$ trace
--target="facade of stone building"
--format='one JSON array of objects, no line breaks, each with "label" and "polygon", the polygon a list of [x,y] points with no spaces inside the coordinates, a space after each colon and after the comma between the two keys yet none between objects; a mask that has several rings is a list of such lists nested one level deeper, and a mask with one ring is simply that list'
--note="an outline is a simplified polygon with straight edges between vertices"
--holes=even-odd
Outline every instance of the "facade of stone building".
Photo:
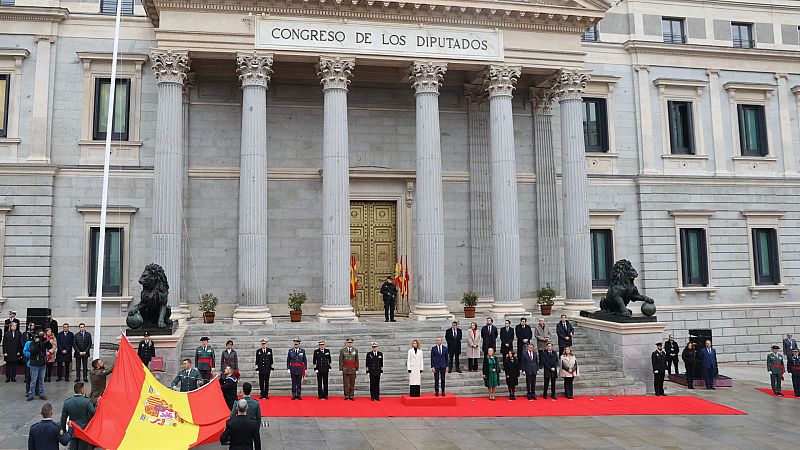
[{"label": "facade of stone building", "polygon": [[[377,290],[399,257],[410,273],[412,290],[400,309],[418,318],[443,317],[459,310],[462,292],[476,290],[487,313],[514,316],[536,311],[535,292],[547,283],[557,288],[564,310],[591,309],[605,290],[614,260],[628,259],[639,272],[639,290],[656,299],[659,319],[681,339],[693,328],[712,328],[722,359],[752,361],[780,335],[800,327],[800,303],[796,298],[800,273],[800,121],[800,6],[792,1],[606,1],[598,0],[385,2],[124,0],[111,154],[104,316],[108,324],[119,323],[139,292],[138,274],[150,261],[163,265],[170,281],[170,300],[176,315],[197,315],[197,296],[210,291],[221,299],[218,315],[248,323],[286,314],[289,291],[308,292],[305,313],[326,321],[351,320],[383,307]],[[106,103],[110,90],[114,0],[0,0],[0,299],[4,308],[49,307],[57,317],[77,320],[94,312],[93,260],[98,234]],[[348,283],[351,255],[357,256],[360,291],[351,303]]]}]

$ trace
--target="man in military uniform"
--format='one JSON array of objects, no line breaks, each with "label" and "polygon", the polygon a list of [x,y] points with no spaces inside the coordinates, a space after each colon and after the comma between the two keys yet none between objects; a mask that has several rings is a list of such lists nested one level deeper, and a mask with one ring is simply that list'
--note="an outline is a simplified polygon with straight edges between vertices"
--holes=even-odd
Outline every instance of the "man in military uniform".
[{"label": "man in military uniform", "polygon": [[791,374],[794,394],[795,397],[800,398],[800,349],[794,348],[792,351],[792,355],[788,357],[787,366],[788,364],[788,372]]},{"label": "man in military uniform", "polygon": [[[67,430],[67,423],[68,419],[75,423],[83,429],[85,429],[88,423],[95,412],[95,407],[85,395],[83,382],[76,382],[74,386],[74,395],[66,400],[63,405],[61,417],[61,428],[66,434]],[[94,447],[89,444],[74,437],[70,441],[70,450],[88,450]]]},{"label": "man in military uniform", "polygon": [[332,362],[332,356],[330,350],[325,347],[325,340],[319,340],[319,348],[314,351],[313,358],[313,367],[317,378],[318,394],[318,398],[322,400],[327,400],[328,396],[328,377]]},{"label": "man in military uniform", "polygon": [[357,349],[353,347],[353,339],[349,337],[346,341],[346,347],[341,349],[339,355],[339,369],[342,373],[343,379],[344,396],[345,400],[354,400],[354,391],[356,380],[356,376],[359,365],[358,353]]},{"label": "man in military uniform", "polygon": [[197,369],[192,367],[191,359],[183,359],[183,368],[178,372],[171,385],[172,388],[181,392],[187,392],[195,390],[204,383],[201,373]]},{"label": "man in military uniform", "polygon": [[20,322],[18,318],[16,318],[17,312],[13,310],[9,310],[9,316],[4,322],[4,328],[3,333],[7,333],[10,328],[10,324],[12,323],[16,323],[17,325],[17,330],[21,329],[20,328]]},{"label": "man in military uniform", "polygon": [[767,370],[770,375],[771,386],[775,395],[779,396],[783,396],[781,387],[781,383],[783,379],[785,370],[783,355],[779,353],[780,347],[776,345],[771,346],[772,352],[767,355]]},{"label": "man in military uniform", "polygon": [[380,289],[383,299],[385,314],[385,322],[395,322],[395,318],[394,318],[397,289],[390,276],[388,276]]},{"label": "man in military uniform", "polygon": [[380,380],[383,369],[383,356],[382,352],[378,351],[378,344],[375,342],[371,342],[371,351],[366,356],[366,372],[369,376],[370,384],[370,396],[372,401],[380,401]]},{"label": "man in military uniform", "polygon": [[668,360],[667,354],[663,349],[663,343],[661,342],[656,343],[657,349],[652,353],[651,358],[652,367],[654,375],[654,390],[656,396],[665,396],[664,387],[664,379],[667,368]]},{"label": "man in military uniform", "polygon": [[201,339],[201,346],[196,349],[195,360],[194,364],[205,382],[209,381],[211,377],[211,373],[214,367],[215,354],[213,348],[208,344],[209,338],[204,335]]},{"label": "man in military uniform", "polygon": [[301,390],[302,388],[302,383],[305,379],[305,374],[307,367],[307,360],[305,352],[300,346],[301,341],[298,337],[293,340],[293,347],[288,351],[287,360],[287,370],[291,376],[292,388],[292,400],[302,400]]},{"label": "man in military uniform", "polygon": [[155,351],[155,347],[154,343],[150,339],[149,332],[145,332],[142,339],[138,345],[137,353],[140,359],[145,366],[148,367],[151,360],[156,356]]},{"label": "man in military uniform", "polygon": [[259,376],[260,398],[263,399],[268,399],[269,389],[269,381],[271,372],[274,368],[273,354],[272,350],[268,346],[268,341],[265,339],[261,339],[261,347],[256,352],[256,360],[255,358],[256,368]]}]

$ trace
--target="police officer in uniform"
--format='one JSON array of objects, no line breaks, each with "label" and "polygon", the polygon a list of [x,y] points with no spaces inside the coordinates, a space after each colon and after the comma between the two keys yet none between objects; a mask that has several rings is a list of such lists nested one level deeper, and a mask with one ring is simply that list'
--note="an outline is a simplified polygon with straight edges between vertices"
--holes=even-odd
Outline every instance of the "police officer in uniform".
[{"label": "police officer in uniform", "polygon": [[371,342],[371,351],[367,354],[365,363],[366,367],[366,372],[369,376],[370,384],[370,396],[372,401],[380,401],[380,378],[383,371],[383,356],[382,352],[378,351],[378,344],[375,342]]},{"label": "police officer in uniform", "polygon": [[201,374],[197,369],[192,367],[191,359],[183,359],[183,368],[178,373],[174,379],[171,386],[173,389],[182,392],[187,392],[195,390],[204,383]]},{"label": "police officer in uniform", "polygon": [[358,350],[353,347],[353,339],[349,337],[346,341],[346,347],[341,349],[339,355],[339,369],[342,373],[343,381],[344,396],[345,400],[354,400],[354,391],[356,380],[356,376],[359,364],[358,354]]},{"label": "police officer in uniform", "polygon": [[260,398],[263,399],[268,399],[269,387],[269,381],[271,372],[274,368],[273,354],[272,350],[268,346],[268,341],[265,339],[261,339],[261,347],[256,352],[256,356],[255,360],[256,364],[256,368],[259,376]]},{"label": "police officer in uniform", "polygon": [[207,382],[210,380],[212,370],[214,367],[215,354],[213,348],[208,343],[209,339],[206,335],[201,338],[201,346],[196,349],[195,360],[195,365],[197,369],[201,374],[203,379]]},{"label": "police officer in uniform", "polygon": [[665,396],[664,387],[664,379],[669,361],[667,354],[663,349],[663,343],[659,341],[656,345],[658,349],[652,353],[651,358],[652,367],[654,375],[654,390],[656,396]]},{"label": "police officer in uniform", "polygon": [[395,322],[394,314],[395,312],[395,305],[397,293],[397,289],[392,280],[392,276],[388,276],[382,285],[380,291],[382,295],[384,304],[385,314],[385,322]]},{"label": "police officer in uniform", "polygon": [[792,355],[788,357],[787,363],[788,371],[791,375],[792,379],[794,395],[795,397],[800,398],[800,349],[796,348],[792,348]]},{"label": "police officer in uniform", "polygon": [[332,356],[330,350],[325,347],[325,340],[319,340],[319,348],[314,351],[312,363],[316,374],[318,391],[318,398],[321,400],[327,400],[328,396],[328,377],[332,362]]},{"label": "police officer in uniform", "polygon": [[140,359],[145,366],[149,367],[149,364],[152,358],[156,356],[155,351],[155,347],[154,343],[150,339],[149,332],[145,332],[142,339],[138,345],[137,353]]},{"label": "police officer in uniform", "polygon": [[771,386],[775,395],[779,396],[783,396],[782,392],[781,383],[783,379],[785,368],[783,355],[779,353],[780,347],[776,345],[771,346],[772,352],[767,355],[767,369],[770,376]]},{"label": "police officer in uniform", "polygon": [[292,386],[292,400],[302,400],[301,389],[302,391],[302,383],[305,378],[305,374],[307,367],[307,360],[305,352],[300,346],[301,341],[298,337],[293,340],[293,348],[289,349],[287,357],[287,370],[291,376]]}]

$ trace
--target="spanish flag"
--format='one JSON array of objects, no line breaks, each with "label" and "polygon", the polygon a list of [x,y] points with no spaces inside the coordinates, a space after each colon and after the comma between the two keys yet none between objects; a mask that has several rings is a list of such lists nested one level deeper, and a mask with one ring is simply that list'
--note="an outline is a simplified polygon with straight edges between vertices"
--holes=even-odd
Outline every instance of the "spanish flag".
[{"label": "spanish flag", "polygon": [[72,423],[74,436],[100,448],[114,450],[139,450],[147,448],[157,448],[161,450],[183,450],[215,441],[224,429],[230,413],[215,378],[199,389],[186,393],[177,392],[159,382],[141,362],[127,339],[123,335],[114,369],[104,393],[99,400],[97,411],[85,430]]},{"label": "spanish flag", "polygon": [[407,256],[405,258],[405,273],[403,279],[403,293],[405,298],[408,298],[409,294],[409,289],[410,273],[409,275]]},{"label": "spanish flag", "polygon": [[402,263],[400,257],[397,257],[394,272],[394,284],[400,292],[402,297],[403,274],[403,270]]},{"label": "spanish flag", "polygon": [[351,254],[350,269],[350,299],[352,300],[357,297],[358,282],[357,275],[357,264],[355,256]]}]

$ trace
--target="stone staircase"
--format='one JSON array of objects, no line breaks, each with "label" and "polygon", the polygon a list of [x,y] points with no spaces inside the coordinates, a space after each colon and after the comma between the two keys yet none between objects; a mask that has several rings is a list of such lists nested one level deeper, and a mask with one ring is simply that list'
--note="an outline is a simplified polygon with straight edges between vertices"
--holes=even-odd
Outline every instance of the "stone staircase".
[{"label": "stone staircase", "polygon": [[[338,366],[338,353],[348,337],[355,339],[354,346],[362,353],[355,395],[369,396],[369,380],[364,370],[364,359],[372,341],[377,341],[384,356],[384,371],[381,381],[381,395],[400,395],[408,392],[407,353],[412,339],[418,339],[424,352],[426,370],[422,378],[422,392],[430,392],[433,388],[433,376],[429,371],[429,354],[437,336],[442,336],[450,321],[418,321],[402,319],[394,323],[367,320],[358,323],[338,324],[323,324],[309,321],[299,323],[279,322],[269,325],[234,325],[229,322],[206,324],[192,321],[183,341],[180,357],[194,359],[194,352],[202,336],[209,336],[216,353],[217,365],[226,339],[233,339],[238,354],[241,379],[253,383],[256,395],[258,390],[258,379],[255,369],[255,354],[262,338],[267,338],[276,358],[270,382],[270,395],[289,395],[291,383],[286,370],[286,356],[294,337],[302,338],[302,346],[308,353],[309,371],[303,393],[308,397],[316,395],[316,377],[311,369],[313,352],[318,346],[318,340],[324,339],[333,356],[333,369],[329,378],[329,395],[334,396],[342,395],[342,382]],[[576,395],[640,395],[646,392],[644,384],[624,376],[619,368],[614,365],[596,343],[590,341],[580,329],[576,327],[574,352],[579,362],[582,377],[574,383]],[[462,373],[447,374],[447,391],[461,396],[478,396],[486,393],[481,374],[467,372],[467,358],[462,354]],[[503,377],[497,394],[507,394]],[[541,370],[537,379],[537,392],[543,384]],[[524,376],[516,393],[524,392]],[[557,382],[557,392],[563,392],[563,382]],[[469,323],[468,319],[460,318],[459,324]]]}]

